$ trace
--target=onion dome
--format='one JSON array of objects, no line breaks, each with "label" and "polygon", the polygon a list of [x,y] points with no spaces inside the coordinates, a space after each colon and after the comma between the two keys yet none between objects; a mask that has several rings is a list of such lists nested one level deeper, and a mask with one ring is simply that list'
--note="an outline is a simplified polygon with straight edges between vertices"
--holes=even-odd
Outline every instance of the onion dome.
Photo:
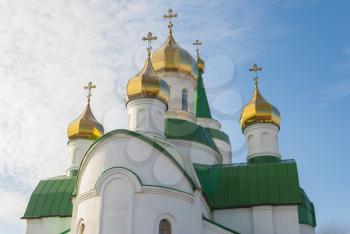
[{"label": "onion dome", "polygon": [[279,127],[280,127],[280,123],[281,119],[280,114],[277,108],[268,102],[261,94],[258,87],[258,80],[256,76],[255,79],[255,88],[253,97],[251,99],[248,104],[244,107],[241,115],[240,124],[242,129],[243,129],[249,125],[256,123],[270,123],[274,124]]},{"label": "onion dome", "polygon": [[167,39],[163,45],[159,48],[155,50],[155,51],[152,55],[152,63],[154,68],[156,72],[175,71],[186,74],[191,76],[195,79],[197,79],[198,73],[197,65],[195,60],[191,54],[180,46],[178,45],[173,36],[172,29],[173,25],[170,19],[177,17],[177,14],[174,14],[170,8],[168,15],[164,15],[164,18],[169,19],[169,24],[168,26],[169,30],[169,34]]},{"label": "onion dome", "polygon": [[134,77],[128,81],[127,88],[127,93],[126,102],[136,99],[141,98],[156,98],[167,104],[170,98],[170,89],[166,82],[160,79],[153,68],[150,56],[150,48],[151,50],[150,41],[157,39],[153,36],[151,32],[142,40],[149,40],[149,46],[147,50],[148,52],[148,56],[144,66],[142,70]]},{"label": "onion dome", "polygon": [[91,89],[97,87],[90,82],[89,81],[89,85],[85,87],[85,89],[89,89],[88,99],[88,103],[83,113],[76,119],[70,123],[68,127],[68,132],[67,130],[69,140],[78,139],[97,139],[103,135],[104,133],[104,129],[102,124],[97,121],[92,112],[90,106]]}]

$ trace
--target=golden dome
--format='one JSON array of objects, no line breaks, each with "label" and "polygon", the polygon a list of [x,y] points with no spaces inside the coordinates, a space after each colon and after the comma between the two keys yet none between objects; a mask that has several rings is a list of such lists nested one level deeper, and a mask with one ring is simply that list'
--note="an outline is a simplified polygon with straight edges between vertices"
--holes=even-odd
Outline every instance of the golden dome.
[{"label": "golden dome", "polygon": [[205,62],[200,58],[199,54],[197,54],[197,66],[199,71],[203,73],[204,71],[205,66]]},{"label": "golden dome", "polygon": [[243,129],[249,125],[255,123],[271,123],[276,125],[280,128],[280,120],[281,122],[280,114],[277,108],[275,107],[267,101],[266,100],[261,94],[258,87],[257,79],[256,77],[255,83],[255,87],[254,94],[249,103],[244,107],[241,115],[240,124],[242,129]]},{"label": "golden dome", "polygon": [[192,76],[196,80],[198,76],[198,70],[197,65],[195,59],[191,56],[189,52],[179,46],[176,42],[172,35],[171,30],[167,39],[165,43],[152,54],[152,63],[154,68],[156,72],[172,71],[176,71]]},{"label": "golden dome", "polygon": [[149,54],[144,66],[142,70],[133,78],[128,81],[127,88],[127,96],[126,101],[128,102],[135,99],[140,98],[145,98],[149,97],[152,98],[156,98],[167,104],[169,100],[170,96],[170,91],[169,87],[166,82],[160,79],[155,72],[150,58],[150,54]]},{"label": "golden dome", "polygon": [[103,135],[104,133],[104,129],[102,125],[97,121],[92,112],[90,106],[89,101],[83,113],[75,120],[69,124],[68,131],[68,136],[69,140],[78,139],[97,139]]}]

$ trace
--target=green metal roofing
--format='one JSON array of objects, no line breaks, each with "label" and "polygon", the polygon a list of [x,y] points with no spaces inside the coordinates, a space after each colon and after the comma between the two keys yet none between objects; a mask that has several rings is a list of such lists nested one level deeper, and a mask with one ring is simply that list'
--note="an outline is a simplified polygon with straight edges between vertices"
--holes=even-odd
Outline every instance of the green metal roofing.
[{"label": "green metal roofing", "polygon": [[71,217],[72,213],[72,206],[71,197],[76,185],[76,176],[57,176],[49,179],[41,180],[37,186],[32,194],[23,218],[26,219],[34,218],[51,217]]},{"label": "green metal roofing", "polygon": [[210,128],[207,128],[208,132],[209,131],[213,138],[219,139],[229,144],[230,146],[230,141],[229,136],[225,133],[219,130]]},{"label": "green metal roofing", "polygon": [[202,76],[202,72],[199,72],[198,78],[197,81],[197,88],[195,92],[194,99],[194,112],[197,117],[203,118],[207,118],[211,119],[212,118],[209,105],[208,102],[206,93]]},{"label": "green metal roofing", "polygon": [[216,165],[194,165],[204,193],[207,199],[209,204],[212,209],[222,209],[254,206],[261,205],[266,205],[301,204],[302,198],[299,189],[299,184],[296,164],[294,160],[283,160],[283,161],[272,163],[246,164]]},{"label": "green metal roofing", "polygon": [[208,129],[204,128],[201,126],[191,122],[185,120],[177,119],[166,119],[165,122],[165,134],[166,138],[171,139],[179,139],[196,142],[207,146],[218,152],[218,150]]},{"label": "green metal roofing", "polygon": [[314,206],[302,188],[300,188],[300,192],[302,197],[302,204],[299,205],[298,208],[299,223],[313,226],[314,228],[316,225],[316,219]]}]

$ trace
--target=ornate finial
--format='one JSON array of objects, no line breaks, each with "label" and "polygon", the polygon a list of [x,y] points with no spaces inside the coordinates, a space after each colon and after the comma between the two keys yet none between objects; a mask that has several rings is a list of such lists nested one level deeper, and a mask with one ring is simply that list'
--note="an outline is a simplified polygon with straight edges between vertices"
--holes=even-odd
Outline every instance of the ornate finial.
[{"label": "ornate finial", "polygon": [[254,78],[254,82],[256,88],[258,85],[258,78],[257,73],[260,71],[262,71],[262,67],[260,67],[256,64],[254,64],[251,69],[250,67],[249,70],[250,72],[254,72],[255,77]]},{"label": "ornate finial", "polygon": [[177,14],[172,12],[174,11],[171,9],[169,9],[168,12],[168,14],[165,14],[163,17],[163,18],[168,19],[169,23],[168,26],[170,35],[171,33],[172,35],[172,29],[173,25],[172,22],[172,18],[176,18],[177,16]]},{"label": "ornate finial", "polygon": [[157,36],[153,36],[153,35],[150,31],[145,38],[144,36],[142,39],[143,41],[147,41],[148,43],[147,52],[149,57],[151,54],[152,45],[151,47],[152,40],[157,40]]},{"label": "ornate finial", "polygon": [[202,42],[201,42],[197,39],[196,41],[192,43],[194,46],[198,57],[199,55],[199,49],[200,51],[199,46],[202,45]]},{"label": "ornate finial", "polygon": [[91,94],[91,90],[97,87],[95,86],[97,85],[95,85],[90,81],[87,86],[84,87],[84,89],[88,89],[88,95],[87,96],[88,104],[90,104],[90,98],[92,95]]}]

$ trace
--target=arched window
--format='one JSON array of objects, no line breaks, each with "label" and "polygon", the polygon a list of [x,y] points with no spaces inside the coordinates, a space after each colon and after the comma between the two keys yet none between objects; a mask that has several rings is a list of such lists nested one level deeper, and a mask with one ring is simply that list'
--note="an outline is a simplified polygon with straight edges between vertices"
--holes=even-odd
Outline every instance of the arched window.
[{"label": "arched window", "polygon": [[188,111],[188,93],[187,89],[183,89],[182,92],[182,110],[184,111]]},{"label": "arched window", "polygon": [[84,223],[81,223],[78,231],[78,234],[84,234],[85,233],[84,230],[85,232],[85,227]]},{"label": "arched window", "polygon": [[160,221],[159,228],[159,234],[171,234],[171,225],[169,221],[165,219],[163,219]]}]

